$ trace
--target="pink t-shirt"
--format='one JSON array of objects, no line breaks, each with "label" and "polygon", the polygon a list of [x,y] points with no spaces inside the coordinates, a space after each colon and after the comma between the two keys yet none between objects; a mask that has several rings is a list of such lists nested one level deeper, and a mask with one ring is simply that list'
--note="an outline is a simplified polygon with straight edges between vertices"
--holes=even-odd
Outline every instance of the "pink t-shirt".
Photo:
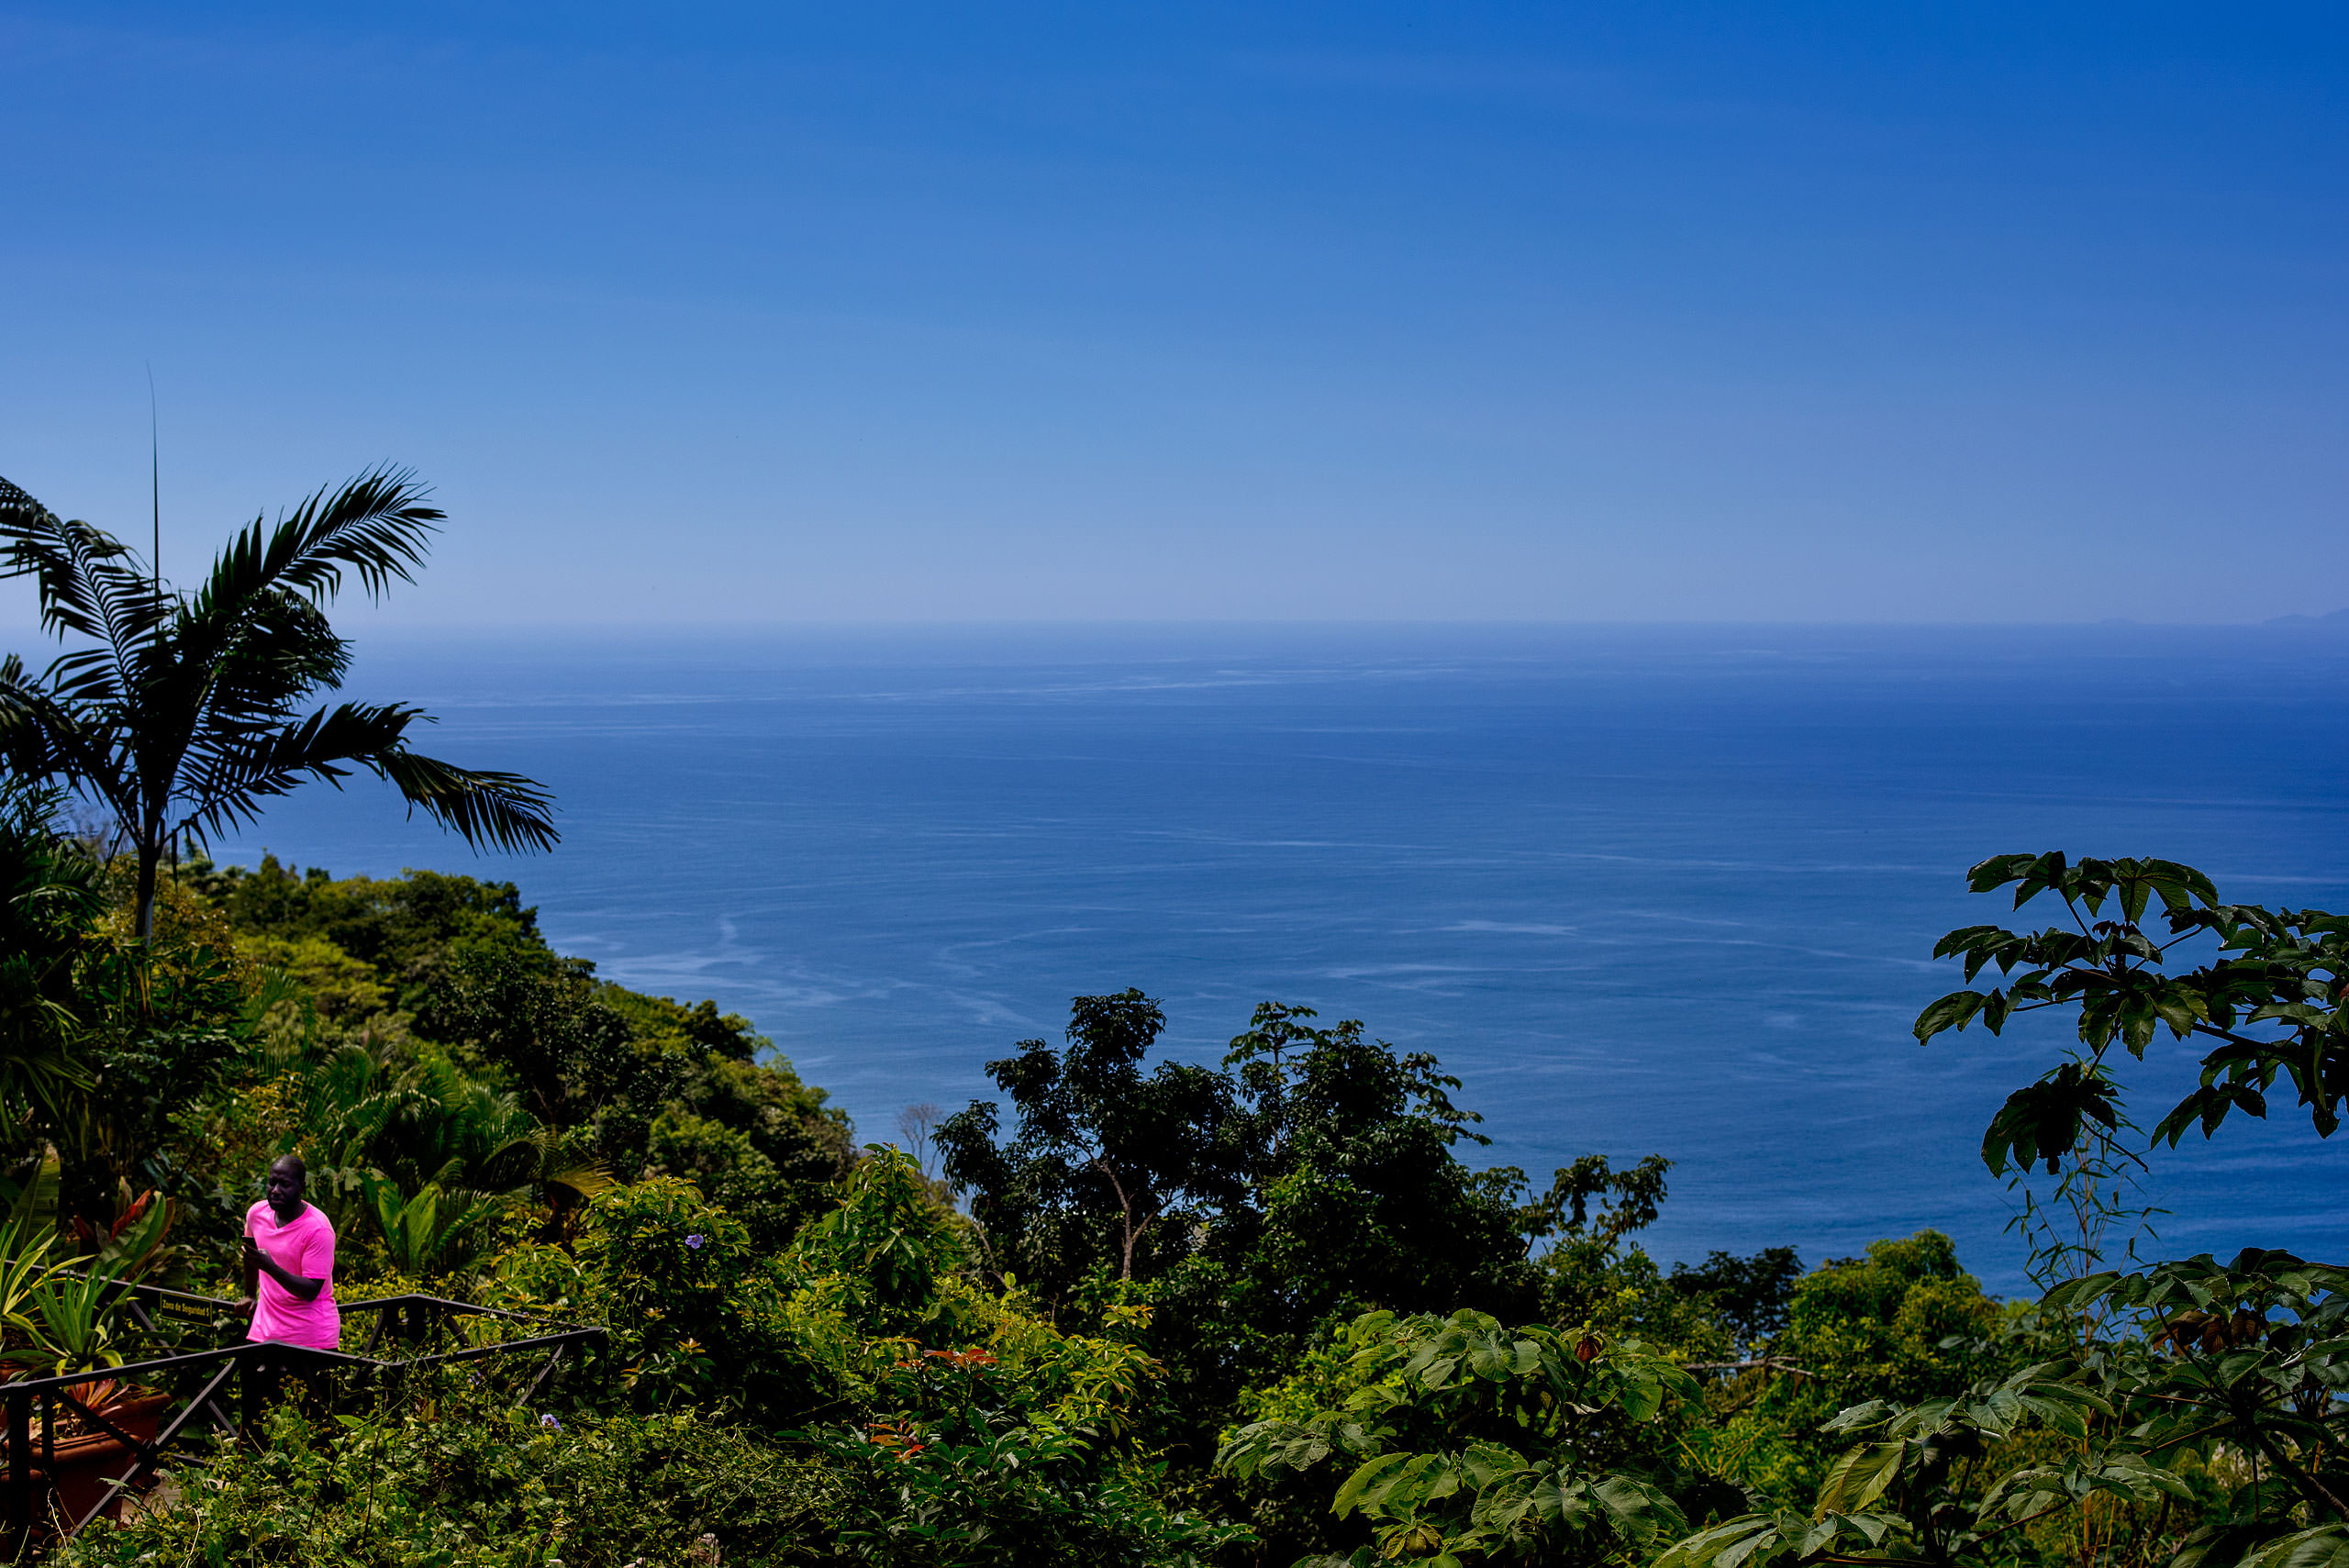
[{"label": "pink t-shirt", "polygon": [[331,1350],[340,1346],[340,1314],[333,1298],[334,1235],[330,1223],[317,1208],[306,1203],[296,1217],[282,1225],[265,1198],[249,1208],[245,1230],[274,1262],[296,1278],[322,1279],[327,1282],[314,1300],[301,1301],[264,1271],[259,1273],[257,1300],[248,1338]]}]

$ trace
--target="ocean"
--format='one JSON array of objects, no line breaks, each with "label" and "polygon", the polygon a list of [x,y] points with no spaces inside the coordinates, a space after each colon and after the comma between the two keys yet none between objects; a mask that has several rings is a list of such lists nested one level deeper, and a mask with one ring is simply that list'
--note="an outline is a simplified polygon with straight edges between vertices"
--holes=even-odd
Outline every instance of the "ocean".
[{"label": "ocean", "polygon": [[[440,717],[418,750],[538,777],[558,794],[563,844],[543,858],[477,857],[368,782],[303,788],[215,853],[380,875],[419,865],[518,881],[552,942],[628,985],[742,1012],[872,1140],[891,1140],[901,1109],[990,1095],[983,1066],[1029,1037],[1058,1038],[1071,995],[1140,986],[1164,1005],[1169,1055],[1212,1062],[1265,998],[1304,1005],[1442,1060],[1492,1141],[1468,1157],[1547,1174],[1582,1152],[1671,1158],[1670,1196],[1644,1244],[1664,1262],[1789,1243],[1811,1264],[1930,1225],[1997,1291],[2024,1285],[2011,1195],[1978,1161],[1981,1129],[2006,1093],[2055,1059],[2065,1032],[2044,1018],[1916,1045],[1909,1022],[1960,976],[1929,955],[1946,929],[2008,918],[2009,900],[1965,892],[1965,869],[1996,851],[2156,855],[2200,865],[2232,900],[2343,908],[2349,892],[2349,637],[2318,628],[1475,628],[1224,626],[370,636],[349,691],[417,702]],[[2275,1118],[2154,1156],[2149,1194],[2165,1255],[2269,1244],[2340,1260],[2345,1148],[2281,1105]],[[2124,1074],[2148,1127],[2192,1079],[2192,1050],[2165,1040]]]}]

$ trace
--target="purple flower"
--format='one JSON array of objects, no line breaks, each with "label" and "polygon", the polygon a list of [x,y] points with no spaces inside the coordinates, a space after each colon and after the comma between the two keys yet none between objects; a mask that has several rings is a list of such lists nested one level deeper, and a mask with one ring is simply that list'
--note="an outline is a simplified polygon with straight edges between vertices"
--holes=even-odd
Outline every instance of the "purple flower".
[{"label": "purple flower", "polygon": [[688,1249],[698,1250],[704,1246],[706,1240],[704,1236],[696,1233],[687,1235],[684,1241]]},{"label": "purple flower", "polygon": [[551,1412],[541,1416],[540,1424],[543,1427],[554,1429],[559,1431],[562,1429],[562,1425],[557,1417]]}]

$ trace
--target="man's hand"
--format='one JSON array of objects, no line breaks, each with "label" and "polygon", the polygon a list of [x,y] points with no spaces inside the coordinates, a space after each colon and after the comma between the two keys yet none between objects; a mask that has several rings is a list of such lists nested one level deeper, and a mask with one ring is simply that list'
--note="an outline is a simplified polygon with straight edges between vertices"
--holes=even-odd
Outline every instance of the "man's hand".
[{"label": "man's hand", "polygon": [[324,1279],[312,1279],[294,1274],[262,1250],[249,1233],[244,1237],[246,1267],[254,1272],[254,1289],[258,1296],[258,1275],[264,1273],[299,1301],[307,1302],[317,1298],[328,1282]]}]

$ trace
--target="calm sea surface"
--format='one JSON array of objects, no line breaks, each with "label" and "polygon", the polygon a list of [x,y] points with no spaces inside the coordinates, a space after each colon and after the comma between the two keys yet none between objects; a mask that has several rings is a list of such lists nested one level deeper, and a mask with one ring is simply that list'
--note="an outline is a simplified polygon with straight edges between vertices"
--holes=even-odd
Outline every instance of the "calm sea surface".
[{"label": "calm sea surface", "polygon": [[[304,789],[218,853],[386,875],[412,864],[517,879],[553,942],[628,984],[741,1011],[878,1140],[911,1103],[955,1106],[987,1089],[982,1065],[1028,1036],[1058,1036],[1070,995],[1136,985],[1164,1000],[1173,1052],[1212,1061],[1263,998],[1305,1004],[1444,1060],[1494,1140],[1480,1157],[1546,1173],[1582,1151],[1673,1158],[1672,1197],[1648,1244],[1663,1259],[1792,1242],[1811,1262],[1928,1225],[1946,1229],[1994,1288],[2021,1284],[2009,1195],[1975,1154],[1985,1119],[2061,1042],[2058,1028],[1913,1043],[1909,1020],[1959,978],[1928,956],[1943,929],[2002,917],[2006,900],[1965,894],[1964,868],[1994,851],[2154,854],[2201,865],[2239,900],[2349,908],[2349,639],[2299,630],[1193,628],[371,639],[351,690],[417,701],[443,719],[420,750],[537,776],[559,793],[564,844],[548,858],[477,860],[371,784]],[[2165,1251],[2225,1251],[2254,1241],[2342,1258],[2349,1149],[2285,1115],[2155,1160]],[[2148,1125],[2189,1079],[2185,1051],[2165,1043],[2133,1076]]]}]

